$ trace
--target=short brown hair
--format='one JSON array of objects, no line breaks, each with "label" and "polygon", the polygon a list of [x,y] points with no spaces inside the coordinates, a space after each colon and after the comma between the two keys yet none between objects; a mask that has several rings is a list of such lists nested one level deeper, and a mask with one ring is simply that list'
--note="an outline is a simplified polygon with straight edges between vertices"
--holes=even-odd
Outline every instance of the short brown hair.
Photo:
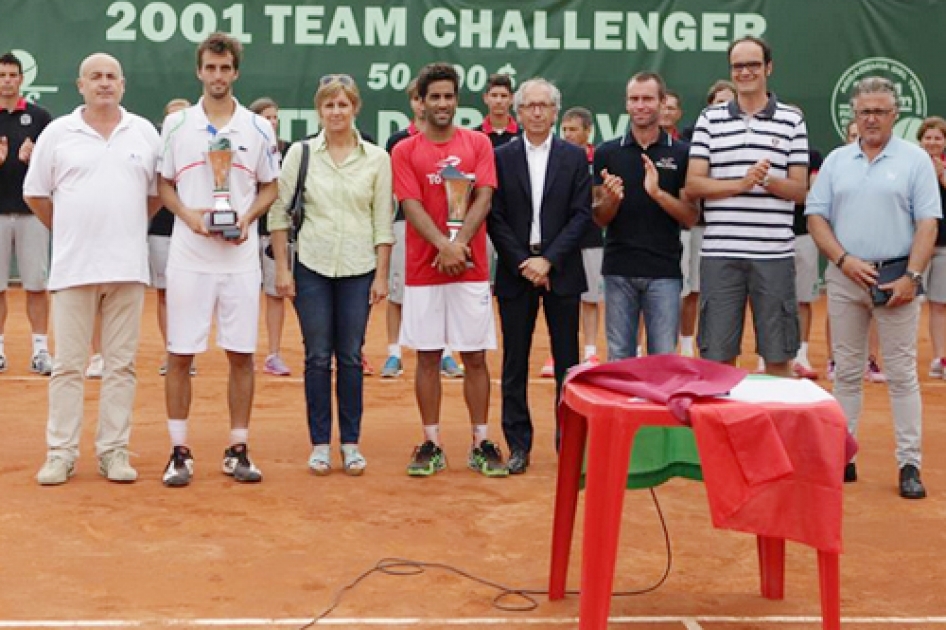
[{"label": "short brown hair", "polygon": [[647,71],[643,71],[637,73],[630,78],[628,85],[632,82],[640,82],[653,81],[657,83],[659,100],[663,101],[667,94],[667,90],[665,81],[658,73]]},{"label": "short brown hair", "polygon": [[938,129],[946,138],[946,119],[938,116],[933,116],[925,119],[920,126],[917,133],[917,141],[921,140],[925,133],[931,129]]},{"label": "short brown hair", "polygon": [[718,93],[724,90],[728,90],[734,94],[736,94],[736,90],[735,86],[731,81],[725,80],[718,80],[711,85],[707,92],[707,96],[706,98],[707,104],[712,105],[715,100]]},{"label": "short brown hair", "polygon": [[231,54],[233,61],[234,70],[239,70],[242,53],[242,44],[236,39],[225,33],[219,32],[215,32],[210,35],[199,45],[196,55],[197,69],[202,68],[202,56],[205,51],[220,55],[227,53]]}]

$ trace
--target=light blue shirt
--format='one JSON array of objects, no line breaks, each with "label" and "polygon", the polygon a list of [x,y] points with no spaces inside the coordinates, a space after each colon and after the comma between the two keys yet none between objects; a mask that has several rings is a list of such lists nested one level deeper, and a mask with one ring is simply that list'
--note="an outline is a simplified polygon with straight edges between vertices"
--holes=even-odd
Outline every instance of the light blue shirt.
[{"label": "light blue shirt", "polygon": [[923,148],[894,136],[873,161],[869,161],[857,142],[834,150],[825,161],[807,198],[805,214],[822,216],[829,222],[837,239],[847,252],[863,260],[878,261],[908,256],[912,246],[916,222],[923,219],[936,219],[942,216],[938,184],[932,161]]}]

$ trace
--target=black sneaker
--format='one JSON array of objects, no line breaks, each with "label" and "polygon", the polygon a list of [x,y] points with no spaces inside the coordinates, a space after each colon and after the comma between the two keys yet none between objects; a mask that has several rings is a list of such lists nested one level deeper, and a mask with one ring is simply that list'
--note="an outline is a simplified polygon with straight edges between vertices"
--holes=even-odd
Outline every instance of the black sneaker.
[{"label": "black sneaker", "polygon": [[252,462],[249,458],[247,444],[235,444],[225,450],[222,468],[224,473],[233,477],[236,481],[248,483],[254,483],[262,481],[262,473]]},{"label": "black sneaker", "polygon": [[468,460],[468,467],[488,477],[505,477],[510,473],[507,467],[503,462],[502,456],[498,446],[488,440],[483,440],[479,446],[471,448]]},{"label": "black sneaker", "polygon": [[857,472],[856,465],[854,462],[850,462],[845,465],[843,479],[844,483],[852,483],[857,481]]},{"label": "black sneaker", "polygon": [[192,455],[188,447],[184,446],[175,446],[172,451],[169,461],[162,478],[163,484],[168,487],[183,487],[189,485],[192,477],[194,464]]},{"label": "black sneaker", "polygon": [[911,499],[922,499],[926,497],[926,491],[920,478],[919,470],[915,465],[907,464],[900,469],[899,480],[899,493],[902,498]]},{"label": "black sneaker", "polygon": [[446,460],[442,449],[431,441],[427,440],[422,444],[414,449],[410,462],[407,468],[407,475],[412,476],[429,477],[442,470],[446,467]]}]

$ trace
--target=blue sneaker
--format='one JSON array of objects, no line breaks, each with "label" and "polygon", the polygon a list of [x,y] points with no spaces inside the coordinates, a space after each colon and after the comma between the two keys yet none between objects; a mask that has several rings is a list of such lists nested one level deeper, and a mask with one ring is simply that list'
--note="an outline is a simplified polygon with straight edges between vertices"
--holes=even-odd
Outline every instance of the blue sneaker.
[{"label": "blue sneaker", "polygon": [[400,358],[392,355],[388,357],[383,366],[380,373],[381,378],[395,378],[401,376],[403,373],[403,365]]},{"label": "blue sneaker", "polygon": [[448,378],[462,378],[464,374],[463,368],[458,364],[452,356],[446,356],[442,358],[441,365],[441,375]]}]

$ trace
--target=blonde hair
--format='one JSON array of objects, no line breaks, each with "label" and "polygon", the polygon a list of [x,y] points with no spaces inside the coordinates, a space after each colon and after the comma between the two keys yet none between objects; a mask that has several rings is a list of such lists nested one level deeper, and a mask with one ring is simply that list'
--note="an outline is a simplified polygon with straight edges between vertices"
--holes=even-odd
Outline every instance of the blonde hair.
[{"label": "blonde hair", "polygon": [[175,111],[178,111],[185,108],[190,107],[191,103],[187,99],[183,98],[174,98],[167,103],[164,108],[164,112],[165,116],[166,116]]},{"label": "blonde hair", "polygon": [[357,85],[353,79],[347,75],[325,75],[319,82],[319,86],[315,94],[314,99],[316,110],[320,109],[321,105],[326,101],[335,97],[340,93],[344,93],[351,102],[356,116],[360,111],[362,102]]}]

